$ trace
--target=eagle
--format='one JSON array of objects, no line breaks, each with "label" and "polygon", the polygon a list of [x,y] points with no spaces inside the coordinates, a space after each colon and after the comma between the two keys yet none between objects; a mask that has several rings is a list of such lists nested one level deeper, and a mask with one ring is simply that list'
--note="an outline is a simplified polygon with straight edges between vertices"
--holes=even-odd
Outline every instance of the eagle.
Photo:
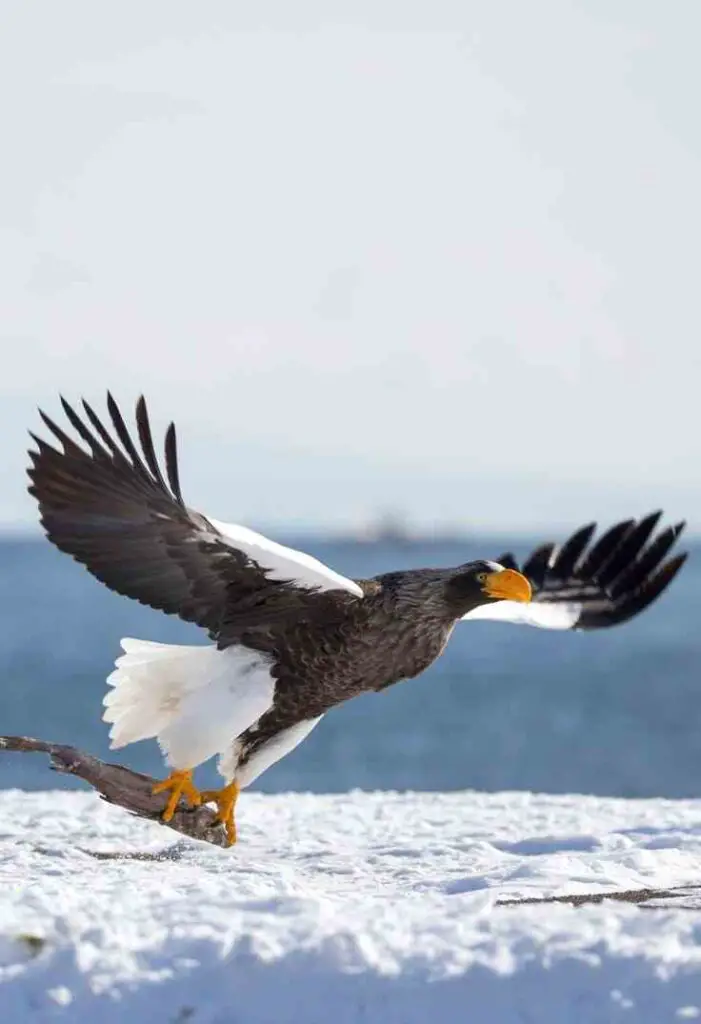
[{"label": "eagle", "polygon": [[[384,573],[369,579],[347,578],[308,555],[275,542],[245,526],[226,524],[187,506],[180,490],[175,424],[166,429],[162,463],[157,457],[145,398],[139,397],[135,411],[136,435],[130,433],[115,399],[108,392],[104,419],[84,400],[79,411],[60,398],[73,437],[40,409],[52,443],[30,432],[37,449],[30,449],[29,492],[37,500],[41,523],[49,540],[113,591],[203,628],[211,643],[194,647],[125,638],[108,683],[104,714],[113,749],[149,738],[157,739],[170,772],[153,790],[167,795],[162,819],[169,822],[179,804],[214,803],[230,844],[236,841],[235,805],[240,792],[269,767],[295,748],[331,708],[367,691],[379,691],[420,674],[439,657],[458,621],[492,619],[553,629],[592,630],[625,622],[646,609],[672,583],[687,554],[668,556],[685,523],[658,528],[661,512],[619,522],[595,539],[595,523],[581,527],[559,547],[551,542],[538,547],[520,567],[511,553],[450,568],[422,568]],[[216,755],[224,783],[221,789],[200,791],[193,781],[194,768]]]}]

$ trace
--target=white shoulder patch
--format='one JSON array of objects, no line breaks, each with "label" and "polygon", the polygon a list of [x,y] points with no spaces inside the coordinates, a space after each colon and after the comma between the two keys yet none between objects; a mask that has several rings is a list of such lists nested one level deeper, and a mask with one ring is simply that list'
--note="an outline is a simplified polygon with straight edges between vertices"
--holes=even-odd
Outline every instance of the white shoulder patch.
[{"label": "white shoulder patch", "polygon": [[301,587],[318,587],[322,590],[344,590],[360,598],[364,596],[361,588],[353,581],[337,573],[312,556],[277,543],[250,529],[239,525],[225,523],[206,516],[210,523],[220,532],[227,542],[251,558],[268,571],[272,579],[289,579]]}]

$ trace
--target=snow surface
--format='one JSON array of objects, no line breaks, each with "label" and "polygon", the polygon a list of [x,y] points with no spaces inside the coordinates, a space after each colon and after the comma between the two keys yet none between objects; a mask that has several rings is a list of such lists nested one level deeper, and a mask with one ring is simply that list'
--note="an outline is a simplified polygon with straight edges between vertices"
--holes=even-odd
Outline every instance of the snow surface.
[{"label": "snow surface", "polygon": [[[701,865],[701,801],[625,800],[509,794],[353,794],[337,796],[244,794],[239,805],[239,845],[229,852],[179,837],[159,825],[140,821],[86,793],[0,793],[0,1015],[2,1021],[213,1022],[244,1024],[415,1024],[432,1019],[490,1024],[571,1024],[628,1021],[640,1024],[701,1020],[701,912],[678,904],[653,909],[612,901],[577,908],[559,904],[496,906],[496,899],[697,884]],[[167,859],[114,859],[110,854],[161,854]]]}]

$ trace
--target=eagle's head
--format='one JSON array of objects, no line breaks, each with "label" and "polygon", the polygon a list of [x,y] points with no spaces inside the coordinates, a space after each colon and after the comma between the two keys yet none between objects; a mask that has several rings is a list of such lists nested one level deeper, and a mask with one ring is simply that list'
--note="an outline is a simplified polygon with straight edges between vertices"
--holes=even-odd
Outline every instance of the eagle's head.
[{"label": "eagle's head", "polygon": [[491,561],[479,560],[449,569],[416,569],[382,574],[369,581],[362,581],[366,593],[371,594],[370,584],[376,589],[382,600],[390,599],[393,608],[401,615],[420,608],[424,621],[453,622],[480,606],[502,600],[528,602],[531,598],[531,587],[527,578],[518,572]]},{"label": "eagle's head", "polygon": [[526,602],[531,601],[531,586],[527,578],[516,570],[508,569],[493,561],[480,560],[464,564],[452,572],[445,582],[445,596],[450,607],[454,612],[457,619],[478,607],[498,601],[503,600]]}]

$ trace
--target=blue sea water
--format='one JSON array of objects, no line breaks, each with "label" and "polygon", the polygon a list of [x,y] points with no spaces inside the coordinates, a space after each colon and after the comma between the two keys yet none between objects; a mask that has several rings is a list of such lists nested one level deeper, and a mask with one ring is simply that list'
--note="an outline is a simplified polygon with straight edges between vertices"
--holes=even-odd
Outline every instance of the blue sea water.
[{"label": "blue sea water", "polygon": [[[459,624],[442,658],[424,675],[378,694],[368,694],[330,712],[304,743],[254,784],[263,791],[305,790],[323,792],[353,789],[514,789],[627,796],[699,796],[701,790],[701,559],[696,552],[667,593],[638,619],[623,626],[594,633],[560,633],[495,623]],[[164,772],[156,742],[147,741],[118,752],[109,752],[107,727],[101,720],[105,682],[123,635],[173,642],[207,642],[201,631],[113,594],[43,540],[0,540],[0,734],[23,734],[75,745],[103,757],[158,776]],[[360,578],[395,568],[458,564],[474,557],[496,557],[504,542],[482,538],[459,544],[367,545],[306,539],[302,547],[340,571]],[[43,755],[0,754],[0,788],[40,789],[81,784],[49,772]],[[202,782],[215,783],[213,766],[200,769]],[[525,539],[515,549],[522,553],[530,547]]]}]

